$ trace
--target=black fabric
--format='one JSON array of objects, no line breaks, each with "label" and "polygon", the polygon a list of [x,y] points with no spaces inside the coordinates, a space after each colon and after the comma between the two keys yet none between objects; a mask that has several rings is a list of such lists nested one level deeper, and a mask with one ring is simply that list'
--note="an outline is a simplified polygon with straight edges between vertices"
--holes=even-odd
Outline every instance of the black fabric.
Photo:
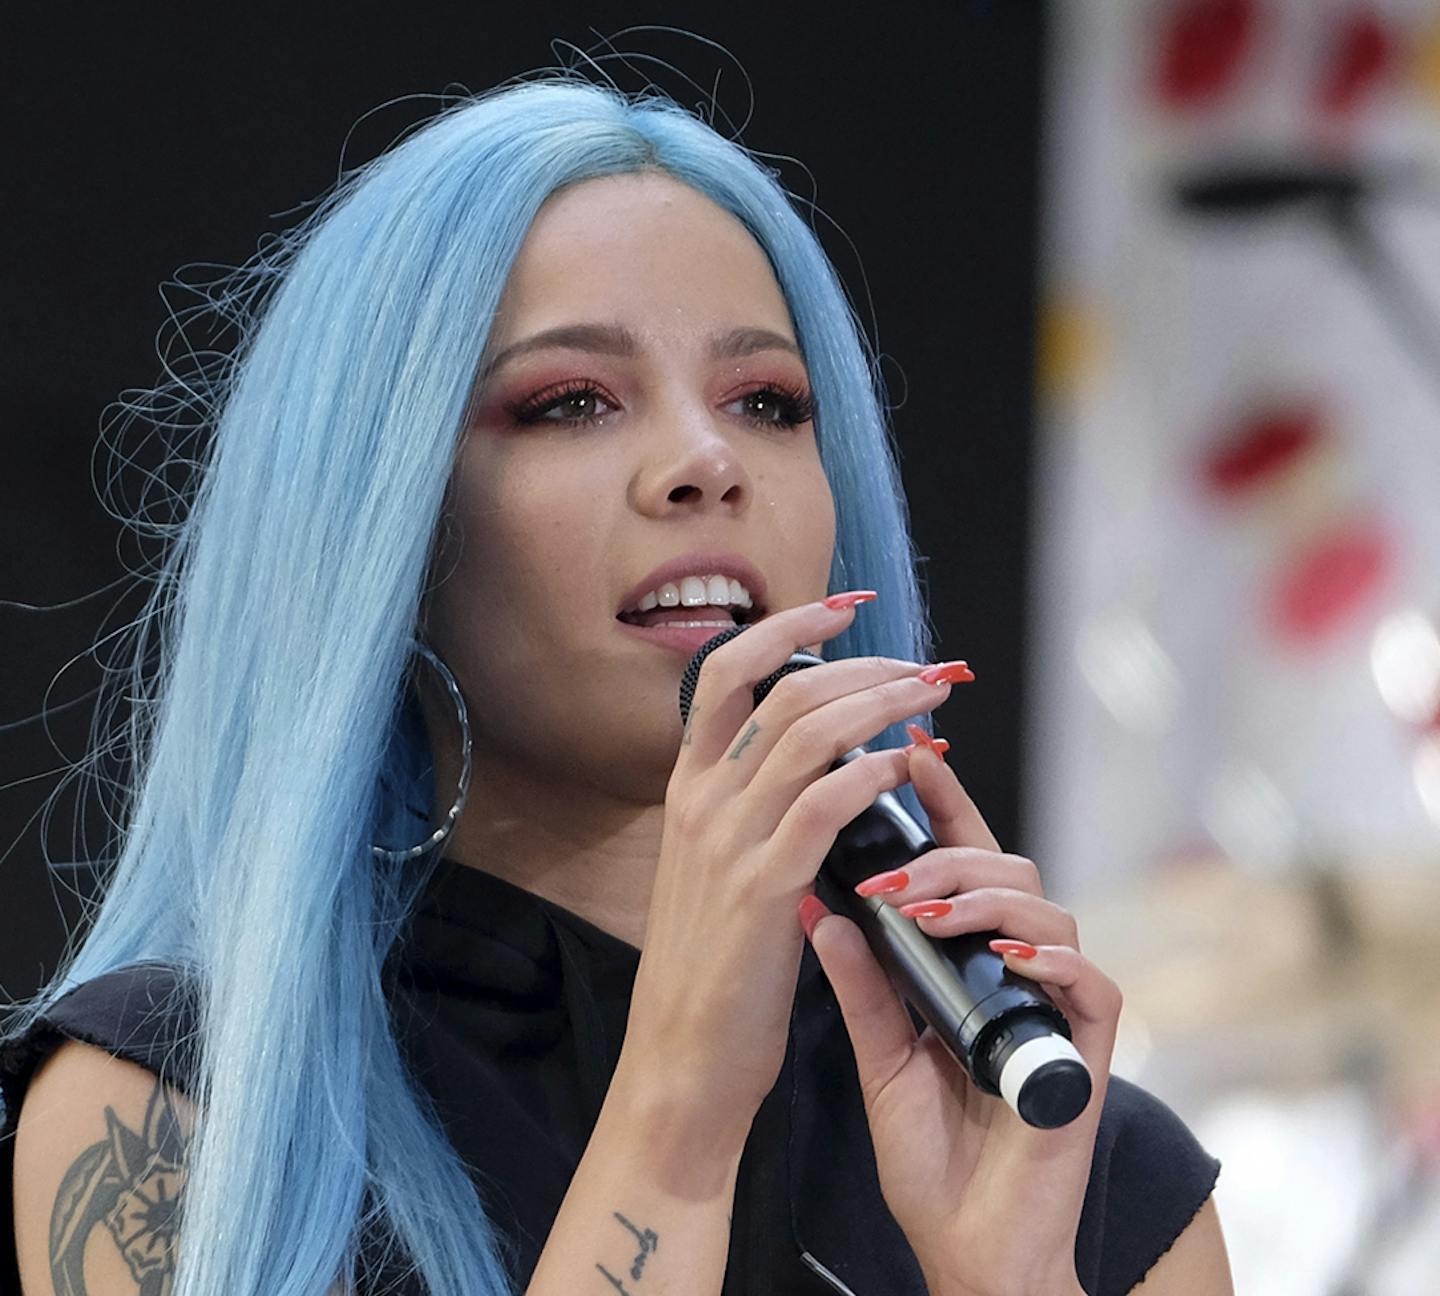
[{"label": "black fabric", "polygon": [[[496,1224],[515,1243],[522,1281],[528,1281],[595,1122],[623,1042],[639,950],[556,905],[486,873],[443,860],[421,900],[388,982],[397,1034]],[[807,944],[799,974],[787,1053],[779,1079],[757,1114],[740,1165],[723,1296],[829,1296],[848,1287],[854,1296],[925,1296],[917,1261],[880,1194],[849,1038],[828,981]],[[1131,1290],[1184,1229],[1211,1191],[1220,1168],[1166,1104],[1120,1077],[1111,1077],[1075,1246],[1077,1271],[1089,1296],[1117,1296]],[[0,1088],[8,1137],[33,1068],[64,1038],[81,1039],[157,1072],[169,1057],[168,1081],[185,1091],[193,1018],[176,975],[158,965],[142,965],[100,978],[71,992],[25,1035],[0,1047]],[[0,1290],[18,1289],[11,1231],[11,1139],[0,1139],[0,1194],[5,1242],[0,1247]]]}]

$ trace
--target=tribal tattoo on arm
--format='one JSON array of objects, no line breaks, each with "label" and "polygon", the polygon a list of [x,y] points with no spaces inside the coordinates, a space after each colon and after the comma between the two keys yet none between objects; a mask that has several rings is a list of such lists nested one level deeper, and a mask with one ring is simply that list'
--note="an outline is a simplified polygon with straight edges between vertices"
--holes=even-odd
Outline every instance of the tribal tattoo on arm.
[{"label": "tribal tattoo on arm", "polygon": [[105,1109],[106,1137],[82,1152],[67,1171],[58,1190],[50,1222],[49,1253],[54,1296],[89,1296],[84,1270],[86,1245],[99,1227],[107,1231],[137,1284],[138,1296],[170,1296],[176,1260],[179,1202],[185,1179],[186,1137],[169,1091],[158,1079],[149,1098],[140,1131],[129,1128],[108,1105]]}]

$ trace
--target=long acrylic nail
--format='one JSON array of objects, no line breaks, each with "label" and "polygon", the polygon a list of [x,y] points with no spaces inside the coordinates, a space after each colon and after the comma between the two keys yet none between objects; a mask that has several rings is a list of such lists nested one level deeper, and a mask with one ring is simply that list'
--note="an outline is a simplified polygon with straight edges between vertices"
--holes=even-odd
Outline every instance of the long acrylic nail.
[{"label": "long acrylic nail", "polygon": [[972,682],[975,677],[964,660],[931,665],[919,673],[918,678],[928,684]]},{"label": "long acrylic nail", "polygon": [[825,597],[822,601],[826,607],[832,610],[840,610],[852,607],[860,603],[871,601],[878,597],[877,592],[872,590],[856,590],[837,593]]},{"label": "long acrylic nail", "polygon": [[943,757],[943,753],[949,750],[950,745],[948,741],[942,738],[933,738],[916,724],[910,723],[906,725],[906,731],[914,741],[903,749],[907,752],[918,746],[924,746],[939,756]]},{"label": "long acrylic nail", "polygon": [[1037,956],[1038,950],[1032,945],[1023,941],[1008,939],[997,939],[989,941],[989,948],[996,953],[1003,955],[1007,954],[1024,959],[1031,959]]},{"label": "long acrylic nail", "polygon": [[808,939],[812,939],[815,926],[831,912],[819,898],[812,894],[806,896],[800,901],[797,912],[802,926]]},{"label": "long acrylic nail", "polygon": [[938,918],[948,915],[953,907],[952,902],[945,900],[932,900],[912,903],[900,907],[899,911],[903,916],[911,918]]},{"label": "long acrylic nail", "polygon": [[903,869],[884,872],[868,878],[856,885],[854,889],[857,895],[867,897],[901,891],[910,885],[909,874]]}]

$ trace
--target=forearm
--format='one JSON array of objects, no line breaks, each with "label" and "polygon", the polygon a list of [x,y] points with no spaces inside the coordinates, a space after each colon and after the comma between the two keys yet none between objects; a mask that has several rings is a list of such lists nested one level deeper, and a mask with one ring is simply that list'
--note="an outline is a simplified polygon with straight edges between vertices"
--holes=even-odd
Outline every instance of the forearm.
[{"label": "forearm", "polygon": [[697,1118],[666,1098],[617,1077],[549,1234],[525,1296],[614,1296],[719,1296],[728,1256],[730,1221],[743,1139],[716,1140]]}]

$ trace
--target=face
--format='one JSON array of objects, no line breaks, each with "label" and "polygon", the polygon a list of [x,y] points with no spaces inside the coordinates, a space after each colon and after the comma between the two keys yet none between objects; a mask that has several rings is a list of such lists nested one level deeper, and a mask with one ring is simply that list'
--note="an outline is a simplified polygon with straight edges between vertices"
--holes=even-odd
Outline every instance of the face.
[{"label": "face", "polygon": [[[668,177],[649,173],[596,178],[559,191],[541,208],[506,286],[451,489],[454,536],[436,560],[437,586],[426,601],[425,624],[430,641],[454,671],[467,699],[478,758],[559,782],[577,779],[636,802],[660,802],[681,740],[677,685],[690,655],[682,631],[639,630],[619,619],[651,588],[650,575],[675,560],[692,576],[724,575],[730,559],[750,564],[759,578],[742,582],[768,612],[824,596],[834,544],[834,509],[808,413],[809,379],[783,295],[762,250],[737,219],[694,190]],[[686,619],[729,619],[724,608],[698,607]],[[526,347],[538,334],[568,329],[570,338]]]}]

